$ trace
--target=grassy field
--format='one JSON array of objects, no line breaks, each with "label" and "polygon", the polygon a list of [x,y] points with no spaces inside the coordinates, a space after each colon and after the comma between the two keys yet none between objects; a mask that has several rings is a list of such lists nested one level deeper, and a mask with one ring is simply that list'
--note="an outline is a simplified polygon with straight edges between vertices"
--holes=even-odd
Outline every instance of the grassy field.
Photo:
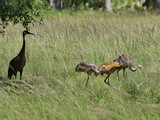
[{"label": "grassy field", "polygon": [[[26,57],[27,61],[24,70],[21,84],[19,80],[19,72],[16,80],[13,76],[12,82],[7,79],[7,71],[10,60],[17,55],[21,48],[22,44],[22,32],[24,29],[19,25],[13,26],[11,23],[6,30],[6,34],[4,37],[0,34],[0,117],[1,120],[81,120],[105,120],[107,119],[122,120],[128,119],[133,120],[160,120],[160,36],[160,16],[154,15],[123,14],[109,14],[98,12],[78,12],[76,13],[57,13],[46,16],[42,25],[37,24],[29,30],[36,35],[34,36],[26,35]],[[131,72],[128,68],[126,71],[126,75],[124,78],[121,71],[119,72],[120,82],[118,80],[116,72],[110,76],[110,84],[114,87],[108,87],[104,82],[105,76],[100,76],[96,77],[92,74],[91,81],[93,87],[88,86],[86,89],[85,85],[87,74],[75,72],[75,66],[81,61],[88,61],[99,65],[105,62],[109,62],[118,57],[120,53],[124,53],[126,57],[133,60],[135,66],[139,64],[143,66],[144,71]],[[5,82],[11,85],[4,85]]]}]

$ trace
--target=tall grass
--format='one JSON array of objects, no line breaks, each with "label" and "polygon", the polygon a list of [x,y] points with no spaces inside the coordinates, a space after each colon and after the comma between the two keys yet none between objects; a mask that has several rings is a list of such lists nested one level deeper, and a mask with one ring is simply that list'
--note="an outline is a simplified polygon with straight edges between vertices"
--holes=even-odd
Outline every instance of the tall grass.
[{"label": "tall grass", "polygon": [[[26,36],[26,64],[21,82],[16,78],[11,81],[7,79],[7,71],[10,60],[17,55],[21,48],[22,44],[22,34],[23,28],[19,25],[13,26],[11,23],[6,30],[5,36],[0,36],[0,103],[0,119],[12,119],[10,120],[18,119],[27,120],[32,119],[37,120],[41,119],[66,120],[76,120],[89,119],[93,120],[108,119],[151,119],[155,120],[160,118],[160,81],[159,83],[160,75],[160,39],[159,35],[160,31],[160,17],[156,15],[120,15],[116,14],[112,15],[98,12],[83,12],[77,13],[58,13],[47,16],[44,20],[44,24],[31,27],[31,32],[35,34],[34,36]],[[121,70],[119,83],[116,73],[112,74],[110,78],[110,82],[113,87],[109,87],[103,82],[105,76],[92,77],[90,80],[94,87],[85,87],[85,84],[87,76],[85,73],[76,73],[74,69],[77,64],[81,61],[88,61],[99,65],[105,62],[109,62],[118,57],[120,53],[124,53],[126,57],[133,60],[135,66],[139,64],[143,65],[144,72],[138,71],[133,73],[128,69],[124,78]],[[5,85],[6,81],[9,85]]]}]

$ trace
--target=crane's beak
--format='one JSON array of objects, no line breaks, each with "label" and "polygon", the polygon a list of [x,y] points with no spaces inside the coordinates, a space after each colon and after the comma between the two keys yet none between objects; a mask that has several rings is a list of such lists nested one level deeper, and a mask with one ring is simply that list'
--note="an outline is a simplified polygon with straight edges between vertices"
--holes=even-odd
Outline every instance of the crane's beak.
[{"label": "crane's beak", "polygon": [[141,68],[140,69],[143,73],[143,68]]},{"label": "crane's beak", "polygon": [[34,35],[34,34],[30,32],[26,32],[29,34]]}]

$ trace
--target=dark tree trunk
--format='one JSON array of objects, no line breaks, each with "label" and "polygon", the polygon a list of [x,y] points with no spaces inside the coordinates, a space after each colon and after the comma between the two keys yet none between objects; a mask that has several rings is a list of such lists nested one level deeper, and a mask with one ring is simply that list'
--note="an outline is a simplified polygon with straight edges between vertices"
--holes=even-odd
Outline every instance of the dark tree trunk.
[{"label": "dark tree trunk", "polygon": [[160,13],[160,0],[153,0],[153,5],[154,11]]},{"label": "dark tree trunk", "polygon": [[61,10],[63,8],[62,4],[62,0],[57,0],[55,6],[57,10]]}]

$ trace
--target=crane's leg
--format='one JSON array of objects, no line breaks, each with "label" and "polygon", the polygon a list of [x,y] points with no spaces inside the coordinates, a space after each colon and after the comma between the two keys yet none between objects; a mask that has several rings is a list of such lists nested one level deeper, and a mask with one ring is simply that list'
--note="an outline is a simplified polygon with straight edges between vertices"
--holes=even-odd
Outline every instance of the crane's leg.
[{"label": "crane's leg", "polygon": [[106,81],[108,78],[108,74],[104,81],[107,85],[108,83]]},{"label": "crane's leg", "polygon": [[13,74],[12,73],[8,73],[8,78],[11,79]]},{"label": "crane's leg", "polygon": [[89,84],[92,88],[92,85],[89,79]]},{"label": "crane's leg", "polygon": [[125,75],[125,69],[123,69],[123,78]]},{"label": "crane's leg", "polygon": [[24,69],[20,70],[20,79],[21,81],[23,71],[23,70]]},{"label": "crane's leg", "polygon": [[14,74],[16,80],[17,74],[17,73],[14,73]]},{"label": "crane's leg", "polygon": [[[110,86],[109,81],[109,76],[111,75],[107,75],[107,76],[104,81],[104,82]],[[105,81],[108,79],[108,82]]]},{"label": "crane's leg", "polygon": [[117,71],[118,80],[119,82],[119,72],[120,70]]},{"label": "crane's leg", "polygon": [[88,73],[87,83],[86,81],[86,87],[87,87],[90,76]]},{"label": "crane's leg", "polygon": [[11,79],[11,76],[7,77],[10,79]]},{"label": "crane's leg", "polygon": [[111,85],[109,83],[109,78],[110,74],[108,77],[108,83],[107,83],[110,87]]}]

